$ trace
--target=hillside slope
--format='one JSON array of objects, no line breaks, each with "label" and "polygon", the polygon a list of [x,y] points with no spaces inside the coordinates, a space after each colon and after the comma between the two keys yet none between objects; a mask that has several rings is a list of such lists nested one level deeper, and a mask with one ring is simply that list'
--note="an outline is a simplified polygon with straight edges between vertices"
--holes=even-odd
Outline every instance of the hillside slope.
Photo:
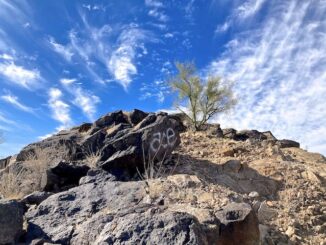
[{"label": "hillside slope", "polygon": [[16,156],[9,157],[0,161],[0,244],[12,243],[17,244],[205,244],[325,244],[326,240],[326,159],[321,154],[305,152],[296,141],[276,139],[271,132],[259,132],[255,130],[237,131],[233,129],[222,129],[217,125],[207,125],[201,132],[194,132],[184,126],[180,115],[169,115],[165,113],[148,113],[135,110],[131,112],[116,111],[103,116],[93,123],[88,123],[63,131],[44,140],[28,145]]}]

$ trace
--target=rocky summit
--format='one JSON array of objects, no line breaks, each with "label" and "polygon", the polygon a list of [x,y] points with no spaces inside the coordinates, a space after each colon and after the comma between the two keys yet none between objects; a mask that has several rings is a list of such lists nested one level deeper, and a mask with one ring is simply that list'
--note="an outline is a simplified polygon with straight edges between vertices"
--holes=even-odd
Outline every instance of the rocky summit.
[{"label": "rocky summit", "polygon": [[138,110],[129,112],[117,111],[107,114],[92,123],[85,123],[77,127],[62,131],[46,139],[26,146],[16,155],[0,160],[0,244],[170,244],[242,244],[246,245],[265,244],[326,244],[326,160],[324,156],[301,149],[299,143],[288,139],[278,140],[270,131],[223,129],[217,124],[207,124],[201,131],[193,132],[182,114],[148,113]]}]

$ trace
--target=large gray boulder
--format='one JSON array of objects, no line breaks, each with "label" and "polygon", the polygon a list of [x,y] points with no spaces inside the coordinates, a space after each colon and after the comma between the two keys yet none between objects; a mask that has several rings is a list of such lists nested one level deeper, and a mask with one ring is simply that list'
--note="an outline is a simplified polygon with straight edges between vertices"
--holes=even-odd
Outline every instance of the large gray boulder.
[{"label": "large gray boulder", "polygon": [[24,206],[20,203],[16,201],[0,200],[0,244],[14,244],[18,239],[21,234],[22,236],[23,228],[23,224]]},{"label": "large gray boulder", "polygon": [[146,195],[145,188],[145,184],[143,181],[133,182],[111,182],[103,179],[98,180],[94,183],[87,183],[64,192],[53,195],[46,199],[35,209],[30,209],[26,215],[28,221],[27,242],[38,239],[43,239],[53,243],[66,244],[166,244],[205,244],[205,236],[196,218],[188,214],[176,212],[168,211],[163,207],[148,204],[142,201]]}]

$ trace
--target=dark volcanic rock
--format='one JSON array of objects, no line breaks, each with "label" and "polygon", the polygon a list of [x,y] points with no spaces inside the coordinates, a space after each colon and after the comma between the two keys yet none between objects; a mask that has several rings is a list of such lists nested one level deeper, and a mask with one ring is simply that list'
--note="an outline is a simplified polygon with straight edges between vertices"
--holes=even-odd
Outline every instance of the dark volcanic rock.
[{"label": "dark volcanic rock", "polygon": [[134,125],[136,125],[140,122],[145,118],[147,117],[148,113],[146,113],[140,110],[136,109],[133,110],[133,111],[129,113],[128,117],[130,122]]},{"label": "dark volcanic rock", "polygon": [[226,245],[236,244],[247,245],[260,245],[260,240],[259,225],[257,217],[252,209],[249,204],[241,203],[232,203],[228,205],[222,210],[216,213],[217,218],[221,221],[220,232],[220,236],[217,244]]},{"label": "dark volcanic rock", "polygon": [[79,182],[79,186],[80,185],[97,182],[110,181],[116,181],[117,179],[115,176],[102,169],[90,169],[85,177],[82,177]]},{"label": "dark volcanic rock", "polygon": [[40,204],[36,209],[30,209],[26,215],[28,222],[27,240],[46,239],[54,243],[67,244],[159,244],[206,244],[204,234],[196,218],[189,214],[169,211],[141,202],[146,194],[144,190],[145,183],[141,181],[135,182],[114,182],[98,181],[95,183],[84,184],[68,191],[52,195]]},{"label": "dark volcanic rock", "polygon": [[170,155],[175,148],[180,142],[179,133],[177,129],[179,125],[177,121],[171,118],[165,113],[161,113],[157,114],[150,114],[133,128],[118,132],[114,137],[110,137],[106,139],[105,143],[115,149],[115,152],[106,160],[101,165],[101,167],[115,175],[119,178],[123,180],[124,178],[128,179],[137,173],[137,168],[141,171],[143,167],[143,157],[144,157],[159,161]]},{"label": "dark volcanic rock", "polygon": [[122,123],[128,123],[127,119],[123,112],[124,111],[118,110],[120,111],[117,111],[110,113],[107,114],[96,121],[94,123],[94,127],[101,128],[110,126],[115,125]]},{"label": "dark volcanic rock", "polygon": [[[81,244],[86,241],[86,242],[91,243],[96,239],[97,244],[154,244],[158,245],[181,244],[191,244],[195,245],[206,244],[206,239],[204,233],[196,219],[189,214],[176,212],[167,212],[156,208],[141,207],[128,210],[124,212],[112,214],[104,214],[96,215],[91,219],[83,224],[80,230],[82,231],[72,238],[71,244]],[[99,234],[99,227],[101,232]]]},{"label": "dark volcanic rock", "polygon": [[240,130],[242,131],[238,131],[234,137],[234,140],[244,141],[248,139],[262,140],[266,140],[267,138],[264,134],[256,130]]},{"label": "dark volcanic rock", "polygon": [[[165,113],[146,113],[139,110],[134,110],[130,113],[119,111],[109,113],[99,119],[92,124],[85,123],[80,126],[67,130],[60,131],[59,133],[41,141],[26,146],[17,156],[16,161],[8,166],[8,160],[3,160],[0,164],[6,166],[4,170],[5,174],[11,172],[13,176],[17,176],[17,189],[20,190],[20,186],[24,188],[23,196],[35,191],[51,191],[55,192],[67,189],[77,185],[81,177],[85,176],[89,167],[101,167],[113,174],[121,180],[128,180],[137,176],[137,169],[143,172],[143,156],[154,158],[154,161],[161,161],[164,157],[168,157],[175,148],[180,142],[179,130],[180,126],[180,122]],[[4,179],[0,173],[0,180]],[[42,184],[33,182],[39,182],[40,179]],[[32,179],[30,176],[34,173]]]},{"label": "dark volcanic rock", "polygon": [[16,201],[11,201],[1,200],[0,203],[0,244],[16,244],[15,242],[17,241],[20,235],[22,235],[23,229],[23,224],[24,206],[20,203]]},{"label": "dark volcanic rock", "polygon": [[24,197],[21,201],[22,203],[30,205],[34,205],[34,204],[38,205],[43,201],[53,194],[54,193],[41,191],[36,191]]},{"label": "dark volcanic rock", "polygon": [[231,128],[227,128],[222,130],[223,134],[223,135],[225,138],[234,139],[235,136],[237,132],[235,129]]},{"label": "dark volcanic rock", "polygon": [[46,171],[42,177],[42,190],[49,191],[59,191],[67,189],[78,185],[81,178],[82,177],[86,175],[89,169],[89,167],[85,165],[74,165],[66,162],[60,161],[52,167],[46,170]]},{"label": "dark volcanic rock", "polygon": [[0,160],[0,170],[6,168],[9,164],[11,157],[11,156],[8,157]]},{"label": "dark volcanic rock", "polygon": [[292,140],[284,139],[283,140],[279,140],[278,143],[280,146],[280,148],[288,148],[292,147],[296,148],[300,148],[300,143],[297,142]]}]

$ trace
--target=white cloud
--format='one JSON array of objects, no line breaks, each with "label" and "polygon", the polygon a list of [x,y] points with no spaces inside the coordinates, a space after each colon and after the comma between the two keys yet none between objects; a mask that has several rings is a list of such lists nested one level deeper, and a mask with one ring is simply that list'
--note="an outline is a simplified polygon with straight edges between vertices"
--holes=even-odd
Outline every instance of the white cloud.
[{"label": "white cloud", "polygon": [[145,0],[145,5],[151,7],[155,7],[157,8],[164,7],[163,3],[161,1],[155,0]]},{"label": "white cloud", "polygon": [[[241,4],[234,8],[232,12],[232,13],[223,24],[219,24],[214,32],[218,33],[222,33],[228,30],[232,26],[238,24],[242,24],[246,23],[246,20],[251,18],[255,16],[263,6],[266,1],[267,0],[248,0],[244,1],[240,1]],[[236,4],[240,3],[236,1]]]},{"label": "white cloud", "polygon": [[236,15],[240,18],[242,19],[247,18],[254,15],[255,14],[260,10],[266,0],[249,0],[247,1],[246,1],[236,9]]},{"label": "white cloud", "polygon": [[[118,25],[113,27],[109,25],[104,25],[99,28],[94,27],[89,24],[84,14],[80,13],[84,25],[83,29],[73,30],[69,31],[69,44],[58,46],[62,50],[61,55],[67,58],[67,60],[71,59],[71,55],[76,56],[76,62],[83,67],[83,68],[94,81],[102,83],[114,81],[122,85],[126,91],[132,80],[132,76],[138,73],[136,64],[136,59],[146,54],[145,42],[154,41],[152,37],[151,33],[139,28],[137,24],[132,23],[128,25]],[[103,69],[106,69],[107,73],[103,72]],[[54,40],[51,41],[54,45]]]},{"label": "white cloud", "polygon": [[326,8],[319,6],[317,2],[311,0],[300,3],[294,0],[280,3],[276,1],[271,4],[268,14],[258,29],[241,33],[237,36],[226,46],[227,50],[222,56],[211,63],[208,70],[213,73],[225,76],[231,80],[235,81],[235,90],[240,100],[239,104],[232,113],[217,118],[223,127],[234,127],[239,129],[248,128],[254,128],[260,130],[271,130],[277,137],[298,140],[303,146],[307,145],[310,150],[316,150],[326,153],[326,112],[325,108],[326,100],[326,70],[326,36],[323,32],[326,28],[324,17],[326,13]]},{"label": "white cloud", "polygon": [[172,33],[168,33],[164,34],[164,37],[167,38],[173,38],[174,36],[174,34]]},{"label": "white cloud", "polygon": [[134,65],[134,60],[136,56],[136,50],[141,47],[142,41],[148,38],[148,33],[140,29],[136,28],[130,28],[123,31],[120,35],[118,41],[118,46],[113,52],[107,64],[108,68],[110,72],[119,83],[125,88],[126,90],[131,82],[131,76],[137,74],[137,69],[135,63]]},{"label": "white cloud", "polygon": [[0,55],[0,59],[11,61],[14,60],[14,57],[8,54],[5,53]]},{"label": "white cloud", "polygon": [[1,74],[12,82],[20,86],[30,89],[37,85],[38,85],[39,82],[41,78],[40,73],[37,69],[30,70],[25,68],[21,66],[16,65],[13,61],[9,62],[6,62],[0,63],[0,74]]},{"label": "white cloud", "polygon": [[61,80],[60,78],[60,83],[64,85],[65,86],[70,85],[76,82],[78,80],[74,79],[62,78]]},{"label": "white cloud", "polygon": [[15,96],[10,94],[6,94],[8,95],[2,95],[0,98],[8,103],[9,103],[21,110],[26,111],[24,112],[34,113],[34,112],[33,108],[27,106],[23,104],[19,101],[18,97]]},{"label": "white cloud", "polygon": [[154,17],[158,20],[162,22],[167,22],[169,19],[169,17],[161,11],[156,8],[155,9],[151,9],[148,13],[148,15]]},{"label": "white cloud", "polygon": [[150,83],[142,83],[142,85],[140,89],[141,94],[140,100],[145,100],[150,98],[154,98],[159,103],[163,103],[165,100],[166,96],[170,94],[171,92],[169,85],[165,81],[161,80],[155,80],[154,82]]},{"label": "white cloud", "polygon": [[220,25],[218,25],[215,31],[216,32],[218,33],[227,31],[230,27],[231,26],[231,22],[229,21],[225,22],[224,24]]},{"label": "white cloud", "polygon": [[53,119],[57,120],[61,125],[56,129],[59,130],[64,129],[70,127],[72,124],[72,120],[70,116],[70,106],[62,100],[63,93],[58,89],[56,88],[50,88],[48,92],[49,97],[48,102],[48,104],[52,112],[52,115]]},{"label": "white cloud", "polygon": [[32,26],[31,25],[29,22],[26,22],[23,26],[24,28],[28,28]]},{"label": "white cloud", "polygon": [[96,110],[96,105],[100,102],[100,98],[98,96],[94,95],[89,91],[82,89],[81,85],[76,83],[77,79],[73,79],[63,78],[64,79],[60,79],[61,84],[65,87],[70,94],[74,96],[73,104],[81,109],[85,115],[86,116],[87,116],[89,120],[94,121],[97,109]]},{"label": "white cloud", "polygon": [[48,42],[53,50],[64,57],[67,61],[71,61],[72,57],[75,54],[72,51],[71,47],[67,46],[65,46],[56,42],[53,37],[50,37]]},{"label": "white cloud", "polygon": [[74,104],[80,108],[88,118],[92,121],[94,121],[95,118],[94,117],[96,113],[96,103],[97,105],[100,101],[99,97],[91,94],[88,92],[79,87],[76,88],[75,95]]}]

